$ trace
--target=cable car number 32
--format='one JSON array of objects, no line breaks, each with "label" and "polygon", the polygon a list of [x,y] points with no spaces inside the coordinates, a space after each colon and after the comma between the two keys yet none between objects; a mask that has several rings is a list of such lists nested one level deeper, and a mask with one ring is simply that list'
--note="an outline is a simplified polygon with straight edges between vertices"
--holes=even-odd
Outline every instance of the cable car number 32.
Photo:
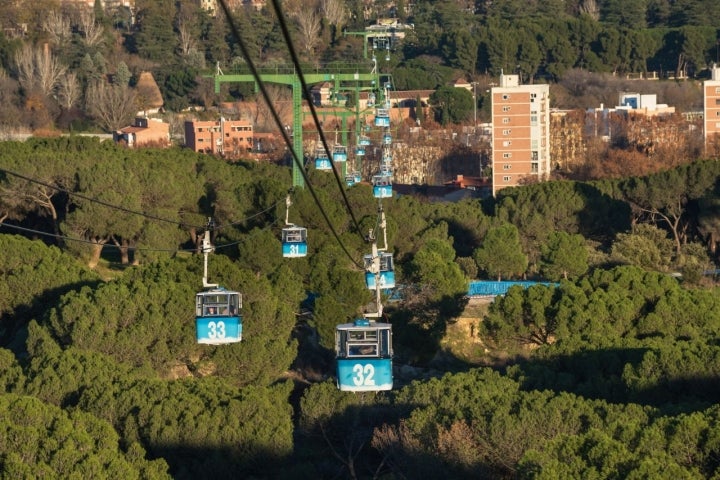
[{"label": "cable car number 32", "polygon": [[375,384],[374,376],[375,372],[374,366],[371,364],[355,364],[353,367],[353,372],[354,374],[352,378],[353,383],[357,386],[374,386]]}]

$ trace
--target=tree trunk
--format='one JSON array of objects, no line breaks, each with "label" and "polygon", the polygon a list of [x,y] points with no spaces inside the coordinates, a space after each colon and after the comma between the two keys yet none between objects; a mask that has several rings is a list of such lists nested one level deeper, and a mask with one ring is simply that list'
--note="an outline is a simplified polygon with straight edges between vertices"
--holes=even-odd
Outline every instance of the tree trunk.
[{"label": "tree trunk", "polygon": [[90,257],[88,261],[88,267],[92,269],[96,268],[99,262],[102,249],[106,241],[101,240],[92,243],[91,248],[91,252]]}]

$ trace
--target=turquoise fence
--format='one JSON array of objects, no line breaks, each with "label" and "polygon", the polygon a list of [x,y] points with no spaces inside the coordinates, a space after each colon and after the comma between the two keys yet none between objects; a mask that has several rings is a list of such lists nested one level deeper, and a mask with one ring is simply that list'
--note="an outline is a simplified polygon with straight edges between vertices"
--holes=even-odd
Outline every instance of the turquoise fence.
[{"label": "turquoise fence", "polygon": [[558,283],[531,281],[470,281],[468,291],[468,296],[472,297],[505,295],[510,287],[515,286],[520,286],[523,288],[527,288],[534,285],[558,286]]}]

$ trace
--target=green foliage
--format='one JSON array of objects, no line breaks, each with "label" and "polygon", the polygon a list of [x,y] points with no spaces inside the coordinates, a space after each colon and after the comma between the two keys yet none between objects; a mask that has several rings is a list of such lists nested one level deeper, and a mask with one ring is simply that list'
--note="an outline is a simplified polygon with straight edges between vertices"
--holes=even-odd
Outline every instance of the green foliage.
[{"label": "green foliage", "polygon": [[429,101],[430,105],[435,109],[436,119],[441,125],[446,125],[448,122],[459,123],[472,119],[473,105],[472,93],[464,89],[458,88],[451,86],[442,86],[430,95]]},{"label": "green foliage", "polygon": [[547,243],[542,247],[541,272],[546,279],[553,281],[558,281],[561,279],[575,278],[584,274],[588,269],[588,253],[582,236],[578,234],[572,235],[565,232],[554,232],[549,235]]},{"label": "green foliage", "polygon": [[479,269],[483,270],[491,277],[495,277],[499,280],[503,277],[510,277],[522,275],[527,268],[528,264],[527,256],[523,253],[517,229],[513,224],[504,224],[488,231],[482,245],[472,253]]},{"label": "green foliage", "polygon": [[455,258],[455,252],[450,244],[441,240],[430,240],[425,246],[418,251],[411,263],[412,279],[425,287],[429,287],[433,292],[428,299],[433,302],[447,296],[454,297],[467,292],[467,284],[458,264],[454,262]]},{"label": "green foliage", "polygon": [[619,233],[612,247],[611,257],[614,261],[638,266],[647,269],[661,271],[667,271],[673,255],[673,243],[667,236],[666,232],[653,226],[641,224],[635,227],[634,232],[629,234]]},{"label": "green foliage", "polygon": [[6,394],[0,396],[0,457],[2,461],[4,478],[33,478],[38,476],[57,478],[89,478],[108,479],[125,478],[129,479],[150,478],[154,479],[171,478],[167,473],[167,464],[162,460],[146,460],[143,448],[135,447],[126,453],[120,448],[120,439],[110,424],[82,411],[67,412],[57,407],[45,404],[36,398]]}]

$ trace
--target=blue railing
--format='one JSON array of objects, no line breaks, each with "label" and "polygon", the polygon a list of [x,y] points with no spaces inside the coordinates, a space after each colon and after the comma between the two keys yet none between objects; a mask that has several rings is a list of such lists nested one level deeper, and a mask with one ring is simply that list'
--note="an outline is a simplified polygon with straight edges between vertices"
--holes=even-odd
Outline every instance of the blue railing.
[{"label": "blue railing", "polygon": [[510,287],[515,286],[520,286],[523,288],[527,288],[534,285],[558,286],[559,283],[530,281],[470,281],[468,291],[468,296],[472,297],[483,296],[490,296],[505,295]]}]

